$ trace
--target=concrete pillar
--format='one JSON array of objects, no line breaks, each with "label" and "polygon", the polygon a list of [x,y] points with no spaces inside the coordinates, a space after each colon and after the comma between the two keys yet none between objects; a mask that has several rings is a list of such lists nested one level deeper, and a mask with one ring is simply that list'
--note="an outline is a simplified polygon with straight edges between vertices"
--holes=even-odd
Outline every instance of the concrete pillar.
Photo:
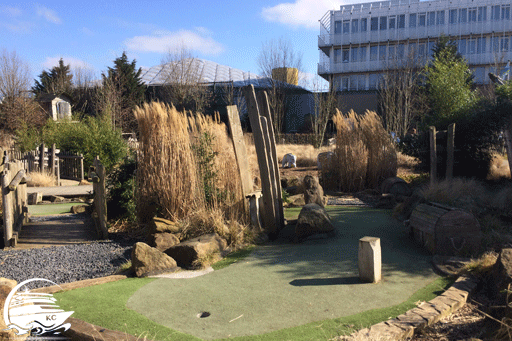
[{"label": "concrete pillar", "polygon": [[382,265],[381,260],[381,253],[380,238],[366,236],[360,239],[359,242],[358,261],[359,275],[360,280],[364,282],[377,283],[381,280],[381,269]]}]

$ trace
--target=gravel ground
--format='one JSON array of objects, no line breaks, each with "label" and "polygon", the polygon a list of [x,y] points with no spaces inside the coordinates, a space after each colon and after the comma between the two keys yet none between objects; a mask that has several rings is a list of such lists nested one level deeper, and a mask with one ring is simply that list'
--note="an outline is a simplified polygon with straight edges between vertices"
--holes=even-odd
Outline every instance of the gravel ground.
[{"label": "gravel ground", "polygon": [[130,259],[132,244],[121,241],[102,241],[83,244],[77,244],[62,246],[57,246],[34,249],[14,249],[0,250],[0,276],[20,282],[32,278],[44,278],[59,284],[112,275],[120,265]]}]

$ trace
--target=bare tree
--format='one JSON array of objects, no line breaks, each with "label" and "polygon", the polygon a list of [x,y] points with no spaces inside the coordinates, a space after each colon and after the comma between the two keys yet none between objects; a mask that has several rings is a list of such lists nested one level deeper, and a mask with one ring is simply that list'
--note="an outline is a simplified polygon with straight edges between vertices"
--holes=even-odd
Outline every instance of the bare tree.
[{"label": "bare tree", "polygon": [[45,118],[40,107],[34,100],[31,95],[30,91],[32,80],[29,66],[19,57],[15,51],[9,52],[4,49],[0,55],[0,125],[5,129],[12,132],[20,128],[24,122],[28,127],[39,126],[43,124]]},{"label": "bare tree", "polygon": [[318,148],[321,146],[324,139],[328,121],[333,117],[339,107],[336,90],[339,87],[334,84],[330,85],[328,91],[323,91],[319,77],[317,75],[312,84],[314,100],[314,113],[311,117],[312,130],[315,137],[315,147]]},{"label": "bare tree", "polygon": [[392,57],[389,61],[383,76],[380,81],[378,86],[379,92],[379,107],[382,113],[386,130],[390,132],[394,132],[397,136],[402,137],[406,134],[411,124],[413,119],[421,109],[421,107],[424,102],[419,90],[420,86],[419,77],[421,77],[420,69],[424,64],[424,58],[418,57],[415,51],[411,51],[405,58]]},{"label": "bare tree", "polygon": [[278,40],[273,39],[263,43],[257,60],[261,75],[267,78],[270,82],[268,92],[269,104],[271,109],[275,134],[281,133],[283,129],[286,112],[286,96],[293,86],[286,81],[285,77],[276,77],[279,79],[274,79],[273,74],[274,70],[280,68],[294,68],[298,70],[297,78],[300,77],[302,70],[302,55],[294,50],[290,41],[283,38],[276,39]]},{"label": "bare tree", "polygon": [[93,69],[78,66],[72,69],[73,79],[72,77],[73,85],[73,89],[72,93],[73,97],[73,111],[85,115],[91,115],[94,111],[94,104],[96,93],[96,87],[101,82],[95,77]]},{"label": "bare tree", "polygon": [[199,60],[193,56],[190,50],[183,44],[175,50],[169,50],[168,54],[162,59],[163,68],[161,73],[164,83],[161,88],[160,94],[164,101],[171,103],[179,110],[190,110],[194,112],[203,112],[205,109],[211,96],[209,88],[203,84],[204,80],[202,73],[202,66]]}]

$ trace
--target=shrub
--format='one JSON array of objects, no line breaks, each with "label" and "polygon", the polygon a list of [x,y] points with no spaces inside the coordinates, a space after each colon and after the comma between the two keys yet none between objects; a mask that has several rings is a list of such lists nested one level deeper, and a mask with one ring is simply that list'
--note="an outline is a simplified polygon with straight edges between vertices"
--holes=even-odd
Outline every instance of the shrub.
[{"label": "shrub", "polygon": [[108,122],[98,118],[88,117],[84,121],[76,122],[63,122],[59,123],[49,120],[43,130],[43,139],[46,144],[56,144],[57,148],[78,154],[83,154],[84,158],[84,166],[86,169],[93,164],[94,157],[98,156],[105,168],[108,174],[127,154],[127,147],[118,130],[114,130]]},{"label": "shrub", "polygon": [[55,186],[56,182],[56,180],[54,176],[48,173],[36,172],[31,172],[27,174],[30,176],[30,181],[27,182],[27,186],[30,187],[48,187]]},{"label": "shrub", "polygon": [[108,175],[106,183],[107,191],[107,210],[110,219],[125,219],[131,222],[136,220],[135,187],[136,162],[134,157],[126,158],[123,163],[113,169],[113,171]]}]

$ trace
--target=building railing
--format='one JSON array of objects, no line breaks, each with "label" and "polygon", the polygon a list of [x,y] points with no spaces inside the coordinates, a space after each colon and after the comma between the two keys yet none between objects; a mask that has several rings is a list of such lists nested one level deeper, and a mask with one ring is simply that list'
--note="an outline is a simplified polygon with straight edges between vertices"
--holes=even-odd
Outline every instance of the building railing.
[{"label": "building railing", "polygon": [[438,25],[422,27],[386,30],[380,31],[370,31],[347,34],[340,33],[336,34],[322,34],[318,36],[318,47],[323,48],[333,46],[340,46],[360,44],[376,43],[386,41],[400,41],[436,38],[442,35],[453,36],[453,37],[490,35],[498,31],[498,36],[505,32],[512,32],[512,20],[501,20],[499,21],[492,21]]}]

